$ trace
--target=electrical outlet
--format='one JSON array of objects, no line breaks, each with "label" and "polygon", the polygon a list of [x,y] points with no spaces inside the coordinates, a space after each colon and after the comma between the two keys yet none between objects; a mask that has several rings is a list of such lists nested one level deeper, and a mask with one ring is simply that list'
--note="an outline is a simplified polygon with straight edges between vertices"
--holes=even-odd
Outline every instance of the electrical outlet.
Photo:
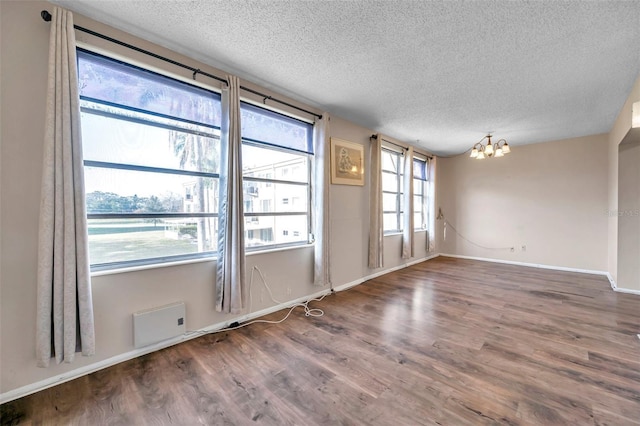
[{"label": "electrical outlet", "polygon": [[510,249],[511,252],[514,252],[515,250],[514,246],[513,248],[512,246]]},{"label": "electrical outlet", "polygon": [[526,245],[522,245],[521,247],[521,251],[526,252]]}]

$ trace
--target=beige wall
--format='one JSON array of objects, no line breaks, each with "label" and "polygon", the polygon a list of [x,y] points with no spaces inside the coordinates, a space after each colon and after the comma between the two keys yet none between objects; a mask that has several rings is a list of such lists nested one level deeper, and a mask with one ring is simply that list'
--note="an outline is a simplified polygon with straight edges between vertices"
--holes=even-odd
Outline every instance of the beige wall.
[{"label": "beige wall", "polygon": [[[35,331],[37,240],[48,47],[49,24],[40,19],[40,10],[51,9],[52,5],[44,2],[1,2],[0,6],[1,26],[1,200],[0,329],[0,393],[4,393],[83,368],[119,356],[125,356],[133,351],[132,312],[184,300],[187,311],[186,326],[191,331],[215,324],[234,321],[236,317],[217,314],[214,310],[213,282],[215,262],[209,261],[93,277],[92,283],[96,331],[96,356],[89,358],[78,356],[74,363],[57,365],[44,369],[35,367]],[[368,213],[368,186],[360,187],[334,185],[330,187],[332,280],[335,286],[357,282],[367,276],[381,271],[367,269]],[[324,290],[311,285],[313,247],[304,247],[291,250],[249,255],[247,261],[247,277],[254,265],[264,272],[277,300],[292,300]],[[135,44],[218,75],[224,73],[77,15],[74,20],[78,24]],[[369,136],[374,132],[335,117],[331,121],[332,136],[363,144],[368,152]],[[400,240],[397,235],[386,238],[386,269],[402,265],[406,262],[400,258]],[[253,287],[253,312],[273,306],[257,279]],[[79,32],[78,41],[92,42],[121,54],[131,55],[131,51],[91,39]],[[425,256],[424,233],[419,233],[415,260]],[[190,72],[177,69],[168,70],[191,80]],[[143,58],[153,66],[168,68],[165,64]],[[273,92],[275,97],[286,98]]]},{"label": "beige wall", "polygon": [[[618,178],[619,172],[618,167],[619,151],[618,147],[629,132],[632,124],[632,108],[634,103],[640,101],[640,75],[638,77],[610,132],[608,139],[608,208],[610,212],[614,212],[618,210]],[[608,221],[608,271],[615,281],[617,281],[618,266],[618,215],[611,214]]]},{"label": "beige wall", "polygon": [[[332,185],[330,189],[331,193],[331,235],[334,235],[331,254],[331,272],[334,282],[350,282],[356,280],[360,277],[367,276],[380,272],[368,268],[369,217],[369,177],[367,173],[364,186]],[[332,116],[331,123],[331,133],[334,137],[362,144],[365,148],[366,164],[370,164],[369,139],[373,132],[368,129],[357,126],[345,120]],[[385,268],[394,267],[406,263],[401,257],[401,235],[392,235],[385,237],[384,245],[384,262]],[[426,248],[426,232],[416,232],[415,237],[415,254],[414,259],[421,259],[428,255]]]},{"label": "beige wall", "polygon": [[[446,240],[443,240],[443,221],[438,222],[440,251],[444,253],[598,271],[606,271],[607,265],[607,162],[607,139],[605,134],[566,140],[512,147],[512,153],[503,158],[475,160],[463,155],[439,160],[438,191],[440,195],[439,204],[447,220],[466,238],[477,244],[492,248],[508,248],[504,250],[492,250],[475,246],[455,234],[451,228],[447,229]],[[515,247],[512,253],[508,247]]]},{"label": "beige wall", "polygon": [[618,211],[618,251],[617,286],[621,288],[640,291],[640,128],[630,131],[619,146]]}]

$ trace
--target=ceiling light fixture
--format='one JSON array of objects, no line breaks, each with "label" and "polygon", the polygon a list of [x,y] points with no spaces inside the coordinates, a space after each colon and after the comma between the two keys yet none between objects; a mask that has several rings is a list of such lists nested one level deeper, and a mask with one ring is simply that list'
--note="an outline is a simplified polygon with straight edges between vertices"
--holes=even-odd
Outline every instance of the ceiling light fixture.
[{"label": "ceiling light fixture", "polygon": [[[510,147],[505,139],[500,139],[494,144],[492,144],[491,139],[493,137],[489,134],[474,145],[472,149],[470,157],[477,159],[483,159],[489,157],[502,157],[507,154],[511,152]],[[487,140],[486,144],[483,144],[483,141]]]}]

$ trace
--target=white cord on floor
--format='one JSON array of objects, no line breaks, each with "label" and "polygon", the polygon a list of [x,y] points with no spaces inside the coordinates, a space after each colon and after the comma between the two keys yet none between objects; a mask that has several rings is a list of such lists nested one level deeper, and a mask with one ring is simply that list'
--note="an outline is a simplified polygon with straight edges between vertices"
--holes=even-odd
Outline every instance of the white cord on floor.
[{"label": "white cord on floor", "polygon": [[[320,317],[324,315],[324,310],[317,308],[311,308],[307,305],[313,301],[322,301],[326,295],[323,296],[303,302],[292,305],[286,315],[281,319],[276,321],[264,320],[259,319],[243,323],[235,327],[228,327],[216,330],[206,331],[189,331],[184,334],[189,335],[201,335],[212,334],[234,330],[256,323],[277,324],[284,322],[291,314],[296,307],[303,307],[305,311],[305,316]],[[254,266],[251,272],[249,287],[249,313],[251,312],[252,302],[251,290],[253,283],[254,275],[254,271],[257,271],[271,299],[274,303],[281,304],[285,303],[275,299],[262,273],[258,267]]]}]

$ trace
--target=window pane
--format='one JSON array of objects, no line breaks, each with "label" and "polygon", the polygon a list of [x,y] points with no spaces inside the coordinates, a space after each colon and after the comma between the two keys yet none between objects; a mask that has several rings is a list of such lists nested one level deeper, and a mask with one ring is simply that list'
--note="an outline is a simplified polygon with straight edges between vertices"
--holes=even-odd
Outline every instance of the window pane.
[{"label": "window pane", "polygon": [[251,217],[245,218],[245,244],[247,248],[282,244],[306,242],[308,235],[308,224],[306,215],[296,215],[294,216],[269,216]]},{"label": "window pane", "polygon": [[308,182],[308,156],[304,154],[292,153],[266,147],[262,147],[251,144],[243,143],[242,148],[243,176],[269,179],[295,181],[296,182]]},{"label": "window pane", "polygon": [[[89,160],[141,166],[199,171],[213,173],[219,173],[219,140],[209,137],[200,136],[184,132],[157,127],[153,125],[136,123],[115,118],[97,115],[87,112],[81,114],[82,126],[84,159]],[[146,118],[144,114],[128,112],[127,116],[131,117]],[[112,110],[122,112],[119,108]],[[163,120],[166,124],[169,120]]]},{"label": "window pane", "polygon": [[158,219],[88,219],[88,224],[90,259],[91,265],[130,261],[140,261],[146,259],[186,255],[215,250],[217,218],[186,218]]},{"label": "window pane", "polygon": [[382,150],[382,163],[381,165],[383,170],[389,171],[397,173],[398,168],[397,167],[399,160],[399,154],[395,153],[384,150]]},{"label": "window pane", "polygon": [[414,195],[422,195],[423,193],[423,181],[416,179],[415,178],[413,183],[414,185]]},{"label": "window pane", "polygon": [[383,211],[397,211],[397,199],[398,195],[397,194],[393,194],[383,193]]},{"label": "window pane", "polygon": [[426,180],[426,162],[419,160],[414,159],[413,164],[413,166],[414,178],[422,180]]},{"label": "window pane", "polygon": [[[245,221],[245,243],[247,248],[256,248],[281,245],[307,243],[309,233],[309,162],[311,157],[307,154],[288,151],[270,146],[243,141],[243,166],[245,210]],[[302,215],[268,216],[249,216],[258,213],[289,213],[292,212],[307,213]],[[287,184],[279,181],[288,181],[299,182],[304,184]],[[270,180],[266,181],[250,180],[252,178]]]},{"label": "window pane", "polygon": [[312,132],[313,126],[309,123],[304,122],[260,107],[243,102],[241,105],[241,130],[243,139],[248,139],[272,145],[289,148],[308,153],[313,153],[312,138]]},{"label": "window pane", "polygon": [[217,212],[218,179],[214,178],[208,178],[171,174],[146,172],[92,167],[85,167],[85,186],[87,214],[114,213],[168,213],[183,212],[187,213],[202,212]]},{"label": "window pane", "polygon": [[397,217],[399,217],[394,213],[387,213],[383,214],[383,229],[386,231],[395,231],[399,230],[398,225]]},{"label": "window pane", "polygon": [[414,213],[414,228],[417,229],[425,229],[425,224],[423,223],[422,214],[423,213]]},{"label": "window pane", "polygon": [[382,172],[382,190],[384,191],[397,192],[398,188],[398,178],[396,174],[392,174],[384,172]]},{"label": "window pane", "polygon": [[82,50],[78,50],[78,77],[81,96],[93,98],[108,102],[149,111],[154,113],[167,115],[219,127],[221,119],[221,107],[219,94],[131,65]]}]

